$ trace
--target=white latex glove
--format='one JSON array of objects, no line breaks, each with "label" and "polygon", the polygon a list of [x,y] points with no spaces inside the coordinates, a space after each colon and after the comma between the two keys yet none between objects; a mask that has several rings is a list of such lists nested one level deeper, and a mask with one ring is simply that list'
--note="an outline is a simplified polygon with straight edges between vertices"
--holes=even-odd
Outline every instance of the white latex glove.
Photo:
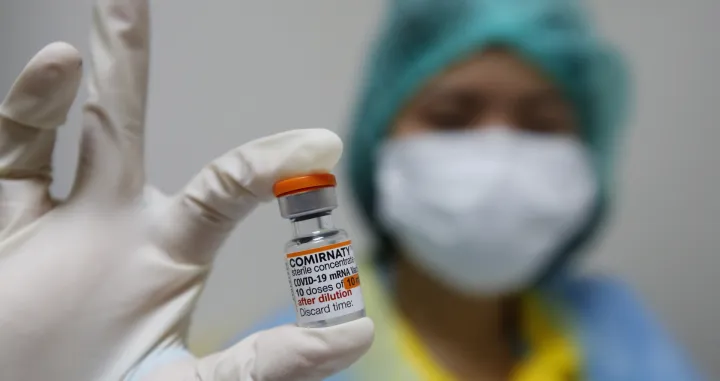
[{"label": "white latex glove", "polygon": [[[57,201],[50,198],[51,159],[57,126],[63,124],[81,78],[80,56],[74,48],[61,42],[49,45],[31,60],[0,107],[0,381],[107,381],[127,379],[146,381],[199,381],[319,380],[350,365],[370,347],[374,327],[368,318],[325,329],[308,329],[286,326],[254,334],[227,351],[197,360],[184,350],[189,320],[217,250],[235,225],[263,201],[272,200],[271,185],[281,177],[333,168],[343,149],[337,136],[326,130],[298,130],[264,138],[236,148],[207,166],[185,189],[171,198],[146,189],[143,166],[143,144],[148,64],[148,5],[146,0],[99,0],[95,6],[91,42],[93,71],[89,79],[89,99],[85,106],[81,154],[77,180],[67,200]],[[250,255],[273,255],[278,253],[246,253]]]}]

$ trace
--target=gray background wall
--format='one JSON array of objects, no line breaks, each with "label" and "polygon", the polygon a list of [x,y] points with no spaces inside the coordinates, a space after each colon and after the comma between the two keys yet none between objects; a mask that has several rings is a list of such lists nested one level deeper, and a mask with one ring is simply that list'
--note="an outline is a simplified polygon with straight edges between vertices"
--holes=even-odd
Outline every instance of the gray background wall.
[{"label": "gray background wall", "polygon": [[[637,102],[618,176],[618,204],[614,222],[591,258],[590,267],[617,272],[632,282],[703,367],[720,378],[720,295],[720,170],[718,111],[720,107],[720,53],[719,0],[595,0],[591,2],[602,29],[629,54],[637,87]],[[382,8],[383,0],[342,1],[330,0],[216,1],[158,1],[153,2],[153,42],[148,141],[149,178],[166,192],[174,192],[212,158],[247,140],[291,128],[326,127],[342,134],[366,44]],[[202,353],[273,309],[290,304],[280,252],[289,230],[273,204],[262,207],[245,221],[223,249],[197,313],[191,342]],[[90,0],[0,0],[0,89],[8,89],[26,61],[45,44],[58,39],[72,43],[87,55]],[[53,190],[65,195],[71,183],[76,162],[80,101],[62,132],[56,152],[57,179]],[[339,223],[348,228],[361,247],[367,243],[348,206],[338,212]]]}]

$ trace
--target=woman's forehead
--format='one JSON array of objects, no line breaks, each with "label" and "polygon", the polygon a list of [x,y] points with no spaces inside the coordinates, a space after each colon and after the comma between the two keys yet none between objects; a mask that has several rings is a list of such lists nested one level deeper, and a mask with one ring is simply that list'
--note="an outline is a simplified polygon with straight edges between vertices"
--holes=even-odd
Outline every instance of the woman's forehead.
[{"label": "woman's forehead", "polygon": [[509,50],[494,49],[473,55],[446,70],[428,83],[422,93],[435,93],[465,91],[473,91],[522,93],[551,92],[557,90],[557,86],[535,66],[528,63]]}]

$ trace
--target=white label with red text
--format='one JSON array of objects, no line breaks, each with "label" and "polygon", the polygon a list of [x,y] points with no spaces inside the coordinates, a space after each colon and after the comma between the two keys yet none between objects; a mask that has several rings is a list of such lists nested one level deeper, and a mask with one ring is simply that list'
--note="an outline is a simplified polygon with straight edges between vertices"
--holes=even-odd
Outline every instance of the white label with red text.
[{"label": "white label with red text", "polygon": [[364,306],[357,265],[350,240],[343,242],[312,249],[288,253],[286,257],[286,266],[296,310],[298,324],[302,326],[313,322],[335,318],[363,310]]}]

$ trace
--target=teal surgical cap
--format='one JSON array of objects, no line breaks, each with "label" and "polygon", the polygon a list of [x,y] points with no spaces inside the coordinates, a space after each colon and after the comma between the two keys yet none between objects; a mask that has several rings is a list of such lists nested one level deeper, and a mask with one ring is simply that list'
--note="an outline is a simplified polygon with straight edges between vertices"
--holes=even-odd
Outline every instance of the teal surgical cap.
[{"label": "teal surgical cap", "polygon": [[[596,34],[579,0],[390,0],[388,11],[378,39],[370,53],[358,103],[352,123],[349,144],[349,170],[353,192],[363,214],[382,241],[389,239],[377,220],[375,208],[377,153],[400,109],[431,79],[449,66],[491,46],[501,46],[511,49],[549,75],[573,103],[580,118],[583,138],[592,152],[601,186],[598,211],[602,210],[607,198],[613,154],[616,138],[625,116],[628,102],[628,88],[625,69],[619,55]],[[589,237],[599,223],[594,222],[581,237]],[[576,244],[567,246],[569,251],[586,238],[578,238]]]}]

